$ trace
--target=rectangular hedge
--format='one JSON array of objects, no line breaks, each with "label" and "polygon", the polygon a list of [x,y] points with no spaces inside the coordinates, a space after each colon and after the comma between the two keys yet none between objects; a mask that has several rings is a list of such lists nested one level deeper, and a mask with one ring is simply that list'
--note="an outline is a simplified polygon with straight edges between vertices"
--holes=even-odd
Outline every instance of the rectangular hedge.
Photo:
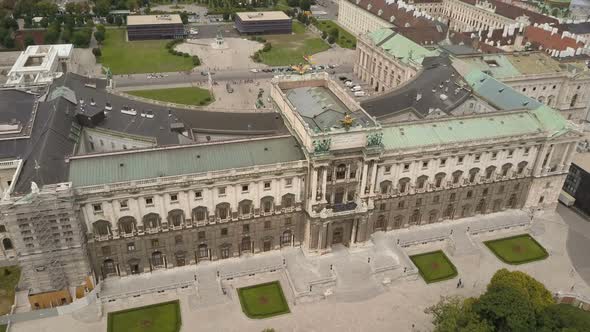
[{"label": "rectangular hedge", "polygon": [[128,332],[126,331],[115,330],[114,321],[113,316],[138,311],[170,304],[174,304],[176,317],[176,325],[173,329],[174,332],[179,332],[182,325],[182,321],[180,309],[180,304],[178,299],[173,301],[163,302],[145,306],[132,308],[119,311],[113,312],[108,313],[107,328],[107,332]]},{"label": "rectangular hedge", "polygon": [[[446,280],[454,278],[458,275],[458,271],[454,265],[442,250],[434,251],[411,256],[410,257],[411,260],[418,269],[420,274],[426,283],[432,283]],[[433,256],[433,254],[437,256],[435,260],[441,261],[441,266],[445,265],[445,269],[450,270],[446,274],[439,277],[433,277],[429,275],[425,272],[425,268],[420,261],[421,258],[428,256]]]},{"label": "rectangular hedge", "polygon": [[[539,243],[529,234],[521,234],[513,236],[494,240],[486,241],[484,243],[492,252],[499,259],[504,263],[514,265],[518,265],[540,260],[546,259],[549,255],[545,248]],[[500,252],[499,251],[499,247],[504,243],[509,243],[514,240],[518,240],[519,239],[524,240],[526,245],[526,241],[530,241],[527,245],[533,245],[540,253],[529,258],[515,259],[510,259]],[[518,255],[518,252],[513,255]]]},{"label": "rectangular hedge", "polygon": [[[289,307],[279,282],[276,281],[241,288],[237,290],[243,312],[245,313],[247,317],[255,319],[259,319],[271,317],[283,314],[290,312]],[[276,308],[262,313],[257,313],[258,309],[251,307],[248,303],[250,302],[247,298],[254,295],[247,294],[251,291],[257,288],[262,288],[268,286],[275,286],[274,290],[277,294],[279,301],[280,302],[276,304]]]}]

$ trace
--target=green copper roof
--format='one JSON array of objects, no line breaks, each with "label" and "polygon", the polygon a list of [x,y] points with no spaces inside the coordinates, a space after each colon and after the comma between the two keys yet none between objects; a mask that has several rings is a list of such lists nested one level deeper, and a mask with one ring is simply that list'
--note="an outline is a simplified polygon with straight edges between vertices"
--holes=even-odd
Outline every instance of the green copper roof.
[{"label": "green copper roof", "polygon": [[546,106],[542,106],[537,109],[516,113],[497,113],[487,116],[468,118],[453,118],[430,123],[413,123],[383,128],[383,142],[385,149],[401,149],[466,142],[470,141],[505,137],[544,132],[549,136],[558,135],[568,130],[568,122],[557,112]]},{"label": "green copper roof", "polygon": [[369,34],[369,38],[389,54],[405,63],[410,62],[410,59],[420,64],[425,57],[434,56],[438,53],[429,50],[419,45],[407,38],[395,32],[388,28],[384,28],[376,30]]},{"label": "green copper roof", "polygon": [[295,161],[306,159],[303,153],[293,136],[276,138],[206,145],[188,146],[174,148],[137,151],[77,159],[71,159],[69,177],[74,187],[87,186],[187,174],[271,164]]},{"label": "green copper roof", "polygon": [[520,71],[510,62],[506,56],[501,54],[502,55],[486,55],[479,57],[467,58],[463,60],[469,63],[473,67],[490,74],[494,77],[500,79],[509,77],[513,77],[522,75]]},{"label": "green copper roof", "polygon": [[474,93],[501,110],[506,110],[535,109],[541,106],[541,103],[522,94],[516,91],[510,87],[486,74],[481,71],[476,69],[471,71],[466,75],[464,77],[467,82],[474,92]]}]

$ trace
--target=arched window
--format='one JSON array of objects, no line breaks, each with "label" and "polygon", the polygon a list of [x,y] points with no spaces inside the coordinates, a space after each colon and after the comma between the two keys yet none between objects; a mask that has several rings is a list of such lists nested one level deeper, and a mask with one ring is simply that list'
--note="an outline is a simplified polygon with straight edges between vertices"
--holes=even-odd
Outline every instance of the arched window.
[{"label": "arched window", "polygon": [[551,95],[548,97],[547,104],[549,106],[553,106],[553,102],[555,98],[553,95]]},{"label": "arched window", "polygon": [[143,217],[143,224],[146,229],[154,229],[160,226],[160,216],[156,213],[149,213]]},{"label": "arched window", "polygon": [[513,209],[517,208],[516,207],[517,202],[517,198],[516,194],[511,194],[511,195],[507,203],[507,207]]},{"label": "arched window", "polygon": [[415,209],[410,217],[410,224],[414,225],[420,223],[421,217],[420,211],[419,209]]},{"label": "arched window", "polygon": [[130,216],[126,216],[124,217],[120,218],[118,222],[118,227],[120,232],[126,234],[130,234],[134,232],[136,228],[136,219]]},{"label": "arched window", "polygon": [[230,204],[228,203],[219,203],[216,207],[216,218],[221,220],[225,220],[230,218]]},{"label": "arched window", "polygon": [[224,244],[220,246],[220,258],[222,259],[226,259],[231,257],[231,245],[229,244]]},{"label": "arched window", "polygon": [[493,176],[495,172],[496,168],[495,166],[490,166],[486,168],[486,179],[492,179]]},{"label": "arched window", "polygon": [[387,194],[390,192],[392,184],[392,182],[388,180],[387,180],[380,182],[380,192],[383,194]]},{"label": "arched window", "polygon": [[194,208],[192,211],[192,217],[194,221],[203,221],[207,219],[207,208],[202,206],[201,206]]},{"label": "arched window", "polygon": [[103,236],[110,235],[111,233],[111,226],[109,221],[103,220],[99,220],[95,222],[94,221],[93,226],[94,232],[96,235]]},{"label": "arched window", "polygon": [[107,259],[103,261],[103,274],[106,276],[114,274],[116,274],[116,267],[114,261],[111,259]]},{"label": "arched window", "polygon": [[441,172],[435,175],[435,187],[437,188],[441,188],[443,184],[444,178],[445,180],[446,174],[443,172]]},{"label": "arched window", "polygon": [[492,210],[494,211],[492,212],[497,212],[501,210],[502,206],[502,201],[501,199],[498,199],[494,200]]},{"label": "arched window", "polygon": [[245,216],[246,216],[252,213],[252,201],[250,200],[245,199],[245,200],[240,201],[238,205],[239,205],[239,211],[240,215]]},{"label": "arched window", "polygon": [[169,224],[170,224],[176,227],[180,226],[184,223],[185,219],[184,215],[184,211],[179,209],[171,210],[168,214],[168,219],[167,217]]},{"label": "arched window", "polygon": [[472,184],[476,182],[477,178],[476,178],[480,170],[479,168],[472,168],[469,172],[469,182],[472,183]]},{"label": "arched window", "polygon": [[452,173],[453,179],[453,184],[458,184],[460,180],[463,173],[462,171],[456,171]]},{"label": "arched window", "polygon": [[281,244],[281,246],[289,246],[291,245],[292,233],[290,230],[287,230],[283,232],[280,238]]},{"label": "arched window", "polygon": [[502,176],[506,177],[507,176],[509,175],[509,171],[510,171],[513,165],[512,163],[507,163],[502,166]]},{"label": "arched window", "polygon": [[416,184],[416,188],[419,189],[423,189],[425,187],[426,183],[427,179],[428,181],[428,176],[424,175],[418,177]]},{"label": "arched window", "polygon": [[8,238],[4,238],[2,241],[3,246],[5,250],[13,250],[14,248],[12,241]]},{"label": "arched window", "polygon": [[529,162],[523,161],[518,164],[518,168],[517,171],[519,175],[525,174],[524,173],[524,172]]},{"label": "arched window", "polygon": [[445,209],[443,214],[443,218],[446,219],[452,219],[454,215],[454,206],[453,204],[449,204]]},{"label": "arched window", "polygon": [[270,196],[266,196],[261,199],[261,208],[263,212],[268,213],[273,211],[274,205],[274,197]]},{"label": "arched window", "polygon": [[467,204],[463,206],[461,210],[461,217],[468,217],[470,215],[471,205]]},{"label": "arched window", "polygon": [[346,166],[345,164],[341,164],[337,166],[336,173],[336,178],[337,180],[341,179],[345,179],[346,175]]},{"label": "arched window", "polygon": [[293,207],[295,200],[295,195],[290,193],[282,196],[281,201],[281,206],[285,208],[288,208]]},{"label": "arched window", "polygon": [[406,177],[399,180],[398,184],[398,188],[401,193],[404,193],[408,191],[410,179]]}]

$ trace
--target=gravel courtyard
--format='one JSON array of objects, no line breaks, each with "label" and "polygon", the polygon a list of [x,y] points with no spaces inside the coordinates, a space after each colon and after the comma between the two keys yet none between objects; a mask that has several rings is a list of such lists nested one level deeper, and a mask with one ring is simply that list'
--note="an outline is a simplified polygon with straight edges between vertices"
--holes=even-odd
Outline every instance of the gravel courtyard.
[{"label": "gravel courtyard", "polygon": [[193,39],[181,44],[176,47],[177,51],[188,53],[192,55],[196,55],[201,59],[202,65],[198,67],[203,70],[209,69],[213,71],[220,70],[234,70],[239,69],[262,68],[266,67],[264,64],[256,63],[249,57],[264,46],[262,43],[238,38],[227,38],[225,41],[226,48],[222,49],[214,49],[210,44],[215,43],[215,39]]}]

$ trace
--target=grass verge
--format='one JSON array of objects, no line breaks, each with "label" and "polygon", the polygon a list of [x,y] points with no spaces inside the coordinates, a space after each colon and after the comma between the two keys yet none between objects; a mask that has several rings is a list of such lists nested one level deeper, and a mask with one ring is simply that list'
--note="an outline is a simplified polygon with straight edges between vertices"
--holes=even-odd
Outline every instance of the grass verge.
[{"label": "grass verge", "polygon": [[261,52],[261,59],[263,63],[272,66],[278,66],[293,65],[305,62],[303,57],[324,51],[329,49],[329,45],[321,39],[306,31],[304,25],[299,22],[293,22],[293,34],[273,35],[263,36],[267,41],[271,43],[272,47],[268,52]]},{"label": "grass verge", "polygon": [[338,37],[336,43],[341,47],[351,49],[355,49],[356,45],[356,38],[351,34],[338,25],[336,22],[329,20],[321,20],[316,24],[317,28],[324,32],[325,32],[329,35],[331,30],[335,28],[339,30]]},{"label": "grass verge", "polygon": [[533,238],[528,233],[520,235],[494,240],[484,242],[487,247],[502,261],[508,264],[516,265],[544,259],[549,256],[546,250]]},{"label": "grass verge", "polygon": [[443,251],[439,250],[437,251],[429,252],[412,256],[409,257],[417,267],[422,278],[428,283],[432,283],[450,279],[458,275],[457,269],[455,267]]},{"label": "grass verge", "polygon": [[0,315],[8,314],[14,302],[15,290],[20,278],[20,268],[16,266],[9,266],[0,268]]},{"label": "grass verge", "polygon": [[180,331],[181,325],[180,305],[178,300],[157,304],[109,313],[108,315],[107,332],[176,332]]},{"label": "grass verge", "polygon": [[210,104],[213,100],[213,98],[208,90],[196,87],[179,87],[177,88],[156,89],[148,90],[141,90],[129,91],[126,93],[133,95],[149,99],[180,104],[202,106]]},{"label": "grass verge", "polygon": [[145,73],[164,72],[185,71],[194,68],[191,57],[176,56],[169,53],[165,46],[169,40],[126,41],[126,29],[107,29],[105,40],[101,49],[102,53],[101,59],[101,63],[105,66],[110,68],[113,74],[128,74]]},{"label": "grass verge", "polygon": [[237,290],[243,312],[245,313],[247,317],[255,319],[261,319],[288,313],[290,312],[288,305],[279,282],[277,281],[241,288]]}]

